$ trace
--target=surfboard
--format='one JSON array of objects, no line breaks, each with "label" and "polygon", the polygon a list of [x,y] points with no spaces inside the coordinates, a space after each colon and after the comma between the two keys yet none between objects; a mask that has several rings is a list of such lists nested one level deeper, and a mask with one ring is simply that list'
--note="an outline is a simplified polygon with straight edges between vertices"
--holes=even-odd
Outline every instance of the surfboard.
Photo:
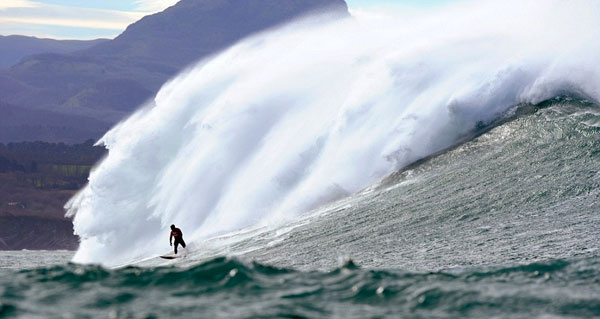
[{"label": "surfboard", "polygon": [[167,259],[173,259],[180,258],[180,256],[160,256],[160,258]]}]

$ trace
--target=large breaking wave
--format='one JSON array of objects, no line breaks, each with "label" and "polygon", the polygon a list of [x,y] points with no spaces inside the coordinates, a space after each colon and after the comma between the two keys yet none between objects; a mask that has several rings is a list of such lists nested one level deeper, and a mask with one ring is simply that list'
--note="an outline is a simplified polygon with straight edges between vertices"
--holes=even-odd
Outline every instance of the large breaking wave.
[{"label": "large breaking wave", "polygon": [[89,184],[67,204],[68,213],[74,215],[75,232],[82,237],[75,261],[117,264],[165,251],[169,224],[181,225],[189,242],[256,224],[268,224],[295,216],[326,202],[347,196],[377,181],[401,167],[456,143],[481,123],[491,122],[516,104],[541,102],[566,91],[600,101],[600,1],[477,1],[424,11],[364,11],[355,18],[326,22],[305,19],[288,26],[249,38],[184,72],[162,88],[153,101],[106,134],[100,141],[110,150],[106,159],[91,173]]}]

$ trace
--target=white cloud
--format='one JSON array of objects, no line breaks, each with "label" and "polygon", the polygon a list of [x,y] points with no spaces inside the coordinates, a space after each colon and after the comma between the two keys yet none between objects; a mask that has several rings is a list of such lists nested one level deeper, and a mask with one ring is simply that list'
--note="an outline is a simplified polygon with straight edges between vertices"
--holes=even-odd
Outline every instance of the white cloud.
[{"label": "white cloud", "polygon": [[353,8],[349,9],[349,11],[352,16],[360,20],[369,19],[379,19],[383,17],[384,16],[380,13],[382,12],[372,10],[364,9],[352,9]]},{"label": "white cloud", "polygon": [[[24,0],[0,0],[0,34],[20,34],[18,26],[22,26],[23,33],[31,31],[31,25],[43,25],[48,27],[48,34],[52,34],[52,28],[60,27],[81,28],[105,30],[115,30],[115,35],[126,28],[130,24],[138,20],[148,13],[140,12],[133,12],[72,7],[56,5],[50,5],[32,1]],[[64,35],[56,37],[64,38]]]},{"label": "white cloud", "polygon": [[0,11],[3,10],[11,8],[32,8],[37,6],[40,5],[36,3],[31,1],[25,0],[2,0],[0,3]]},{"label": "white cloud", "polygon": [[156,12],[161,11],[177,3],[180,0],[135,0],[135,3],[139,9],[140,10],[148,12]]},{"label": "white cloud", "polygon": [[[123,29],[132,22],[131,19],[125,19],[122,17],[114,19],[98,19],[86,17],[76,18],[34,16],[24,17],[12,17],[8,16],[6,17],[0,16],[0,22],[5,23],[12,23],[47,25],[71,27],[93,28],[122,30]],[[1,33],[2,28],[0,28]]]}]

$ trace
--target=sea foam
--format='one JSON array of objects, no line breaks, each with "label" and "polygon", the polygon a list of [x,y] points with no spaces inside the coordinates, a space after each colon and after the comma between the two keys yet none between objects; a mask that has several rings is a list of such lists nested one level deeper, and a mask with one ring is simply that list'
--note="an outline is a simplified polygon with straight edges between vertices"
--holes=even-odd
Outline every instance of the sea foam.
[{"label": "sea foam", "polygon": [[75,231],[82,239],[73,261],[120,264],[166,251],[170,223],[180,226],[189,243],[252,225],[280,223],[326,203],[355,193],[413,161],[453,145],[480,124],[490,122],[517,103],[536,103],[567,91],[600,101],[600,1],[466,1],[439,8],[357,11],[354,18],[331,21],[307,18],[244,40],[217,55],[199,62],[166,84],[152,101],[112,129],[99,142],[109,148],[109,154],[91,173],[88,185],[67,204],[68,214],[73,215]]}]

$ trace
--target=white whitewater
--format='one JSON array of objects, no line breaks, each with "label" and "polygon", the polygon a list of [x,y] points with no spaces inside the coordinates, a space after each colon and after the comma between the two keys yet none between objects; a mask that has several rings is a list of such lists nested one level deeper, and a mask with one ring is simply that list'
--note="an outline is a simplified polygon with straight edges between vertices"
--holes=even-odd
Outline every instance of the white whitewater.
[{"label": "white whitewater", "polygon": [[182,73],[163,87],[153,101],[111,130],[99,141],[109,149],[109,155],[92,172],[88,185],[67,204],[68,214],[73,214],[75,231],[82,239],[73,261],[116,265],[168,251],[168,226],[173,223],[182,228],[188,243],[254,225],[269,225],[293,218],[319,205],[352,194],[413,161],[452,145],[481,122],[491,121],[517,103],[542,101],[568,90],[600,101],[600,1],[468,1],[438,9],[360,12],[355,18],[322,24],[306,19],[281,29],[254,36]]}]

